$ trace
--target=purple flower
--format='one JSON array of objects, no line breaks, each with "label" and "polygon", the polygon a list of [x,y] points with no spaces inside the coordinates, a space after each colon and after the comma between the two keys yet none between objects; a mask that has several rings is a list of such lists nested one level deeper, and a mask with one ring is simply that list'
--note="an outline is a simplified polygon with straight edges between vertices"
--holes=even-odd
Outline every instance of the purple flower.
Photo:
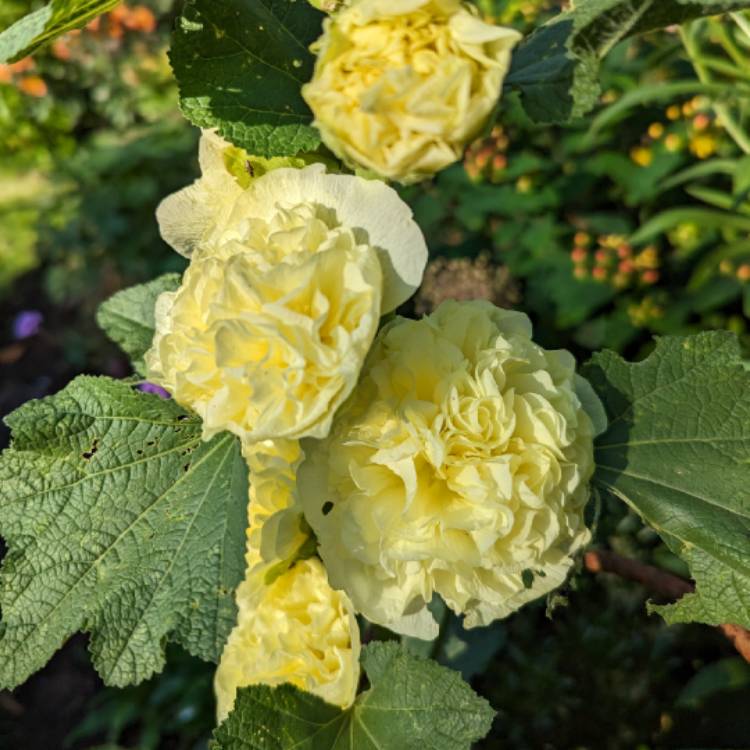
[{"label": "purple flower", "polygon": [[161,387],[153,383],[149,382],[144,382],[138,386],[138,389],[145,393],[148,393],[156,395],[164,399],[167,399],[171,397],[167,391]]},{"label": "purple flower", "polygon": [[38,333],[44,319],[42,313],[36,310],[23,310],[15,318],[12,325],[12,332],[14,339],[20,340],[32,337]]}]

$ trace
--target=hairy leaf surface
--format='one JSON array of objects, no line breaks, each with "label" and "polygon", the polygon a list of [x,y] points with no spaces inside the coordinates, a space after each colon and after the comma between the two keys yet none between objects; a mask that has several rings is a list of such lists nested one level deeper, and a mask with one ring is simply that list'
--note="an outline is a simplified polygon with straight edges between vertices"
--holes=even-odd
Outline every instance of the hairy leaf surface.
[{"label": "hairy leaf surface", "polygon": [[0,34],[0,63],[16,61],[26,56],[42,45],[70,30],[82,27],[90,20],[118,5],[120,0],[52,0],[47,5],[23,17]]},{"label": "hairy leaf surface", "polygon": [[583,115],[595,106],[600,92],[598,80],[600,61],[617,43],[630,36],[697,18],[750,7],[750,0],[578,0],[573,10],[559,15],[538,29],[519,45],[513,57],[511,70],[506,79],[506,87],[520,92],[525,111],[533,120],[545,122],[563,122]]},{"label": "hairy leaf surface", "polygon": [[186,117],[197,125],[206,128],[217,127],[223,137],[257,157],[290,156],[302,151],[314,150],[320,142],[317,131],[310,126],[312,115],[300,93],[301,86],[312,78],[314,59],[308,48],[321,32],[322,14],[312,8],[306,0],[188,0],[173,37],[171,62],[180,87],[181,107]]},{"label": "hairy leaf surface", "polygon": [[750,372],[744,367],[737,338],[726,332],[709,332],[689,337],[660,338],[654,352],[644,361],[630,365],[611,351],[595,355],[584,371],[605,405],[610,423],[607,431],[597,439],[595,485],[628,503],[657,531],[672,550],[686,561],[698,588],[675,604],[659,609],[668,621],[698,621],[711,624],[732,623],[750,627]]},{"label": "hairy leaf surface", "polygon": [[429,661],[408,654],[403,647],[393,642],[371,644],[362,651],[362,663],[372,686],[359,696],[350,709],[344,711],[290,685],[273,688],[261,685],[240,689],[233,713],[215,732],[211,750],[384,750],[466,750],[489,731],[494,713],[487,702],[475,694],[457,673]]},{"label": "hairy leaf surface", "polygon": [[79,630],[89,632],[93,662],[106,683],[119,686],[139,682],[162,668],[167,636],[204,660],[217,660],[236,616],[232,593],[243,574],[248,474],[236,440],[225,433],[203,444],[199,418],[187,415],[175,402],[135,391],[122,382],[83,376],[54,396],[25,404],[5,420],[13,431],[13,445],[0,456],[0,533],[10,547],[0,573],[0,687],[14,687],[44,665],[69,636]]},{"label": "hairy leaf surface", "polygon": [[134,368],[139,374],[146,375],[143,357],[150,347],[155,333],[155,325],[154,310],[157,298],[163,292],[179,289],[180,274],[166,274],[147,283],[128,288],[117,293],[103,303],[97,311],[97,323],[107,334],[130,358]]}]

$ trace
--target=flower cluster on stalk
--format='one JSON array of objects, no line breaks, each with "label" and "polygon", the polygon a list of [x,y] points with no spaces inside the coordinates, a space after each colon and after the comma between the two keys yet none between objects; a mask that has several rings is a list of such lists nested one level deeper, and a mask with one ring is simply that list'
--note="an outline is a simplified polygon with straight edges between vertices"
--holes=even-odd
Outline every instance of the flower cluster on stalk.
[{"label": "flower cluster on stalk", "polygon": [[403,633],[434,639],[438,629],[426,605],[437,595],[472,628],[503,617],[561,584],[590,535],[583,518],[593,466],[593,439],[606,420],[592,388],[576,374],[573,355],[536,345],[528,317],[484,301],[446,301],[421,321],[389,316],[419,288],[427,260],[426,243],[405,202],[375,175],[404,183],[425,179],[454,161],[490,120],[518,33],[482,21],[469,5],[453,0],[354,0],[330,5],[313,79],[303,90],[325,143],[348,167],[362,171],[371,179],[339,172],[329,159],[315,154],[263,160],[226,143],[214,132],[204,132],[200,147],[201,179],[162,202],[157,214],[163,238],[190,261],[178,290],[161,294],[156,305],[156,335],[145,358],[149,379],[202,417],[205,440],[226,429],[240,438],[250,477],[245,581],[237,588],[238,621],[227,642],[215,680],[220,720],[230,712],[239,686],[289,682],[343,707],[352,703],[359,679],[359,615]]}]

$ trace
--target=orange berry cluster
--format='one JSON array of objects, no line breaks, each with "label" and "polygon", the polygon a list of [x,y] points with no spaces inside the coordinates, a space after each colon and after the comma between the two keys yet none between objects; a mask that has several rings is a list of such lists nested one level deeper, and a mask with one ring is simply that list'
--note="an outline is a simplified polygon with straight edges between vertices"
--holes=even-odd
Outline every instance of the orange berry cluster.
[{"label": "orange berry cluster", "polygon": [[464,159],[464,167],[467,174],[472,181],[479,182],[486,180],[494,183],[501,180],[508,163],[506,153],[510,141],[501,126],[495,126],[488,137],[475,142],[467,149]]},{"label": "orange berry cluster", "polygon": [[44,97],[48,92],[48,87],[44,80],[34,72],[36,67],[34,60],[30,57],[26,57],[14,63],[0,65],[0,84],[10,84],[14,86],[23,93],[29,96],[37,98]]},{"label": "orange berry cluster", "polygon": [[725,276],[734,277],[743,284],[750,282],[750,263],[744,262],[737,264],[728,259],[724,259],[719,266],[720,273]]},{"label": "orange berry cluster", "polygon": [[660,280],[660,261],[658,249],[654,244],[637,251],[627,242],[626,238],[620,235],[604,235],[597,237],[595,242],[591,235],[582,231],[575,234],[571,257],[574,267],[573,273],[576,278],[581,280],[591,278],[596,281],[609,284],[618,290],[637,286],[652,286]]},{"label": "orange berry cluster", "polygon": [[[137,5],[132,7],[125,4],[120,4],[104,17],[98,17],[87,25],[87,29],[96,33],[103,34],[113,39],[121,39],[127,31],[150,33],[156,29],[157,22],[153,12],[147,6]],[[105,22],[101,23],[103,18]]]},{"label": "orange berry cluster", "polygon": [[653,162],[656,150],[661,148],[672,153],[683,150],[686,145],[691,153],[699,159],[704,160],[715,154],[721,142],[715,121],[710,108],[710,101],[703,97],[696,97],[682,104],[671,104],[665,111],[665,122],[656,121],[651,124],[639,143],[630,150],[630,157],[638,166],[647,167]]},{"label": "orange berry cluster", "polygon": [[[118,6],[108,14],[95,18],[86,25],[87,31],[101,37],[117,41],[122,39],[126,31],[150,33],[156,29],[157,20],[153,12],[147,6],[137,5],[131,7],[123,4]],[[34,73],[36,65],[32,58],[28,57],[12,64],[0,64],[0,83],[13,85],[24,94],[38,98],[46,96],[49,88],[43,78]],[[74,56],[81,30],[73,30],[54,41],[51,47],[52,55],[65,63]]]},{"label": "orange berry cluster", "polygon": [[[157,24],[157,20],[153,12],[145,6],[134,6],[120,5],[108,14],[95,18],[86,25],[86,30],[90,35],[116,43],[120,42],[127,31],[143,33],[150,33],[154,31]],[[51,50],[53,55],[58,59],[65,62],[71,59],[76,53],[81,30],[74,30],[57,39],[52,45]]]}]

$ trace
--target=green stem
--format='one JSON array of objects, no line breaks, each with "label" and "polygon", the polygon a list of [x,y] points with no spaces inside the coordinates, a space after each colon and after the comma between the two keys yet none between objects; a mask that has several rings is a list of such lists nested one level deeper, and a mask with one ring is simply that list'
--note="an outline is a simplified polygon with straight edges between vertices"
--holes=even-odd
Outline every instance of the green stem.
[{"label": "green stem", "polygon": [[718,21],[711,19],[709,23],[712,31],[725,51],[733,60],[738,66],[748,66],[748,62],[747,55],[738,48],[728,31],[723,19]]},{"label": "green stem", "polygon": [[[713,100],[712,106],[721,125],[744,153],[750,155],[750,139],[741,126],[733,117],[729,108],[724,103]],[[687,53],[695,69],[697,75],[701,83],[709,84],[713,82],[710,74],[701,59],[700,51],[691,33],[693,24],[686,29],[685,25],[680,27],[680,36]]]},{"label": "green stem", "polygon": [[747,37],[750,42],[750,20],[738,12],[734,12],[729,14],[731,18],[740,29]]},{"label": "green stem", "polygon": [[750,70],[744,70],[723,59],[704,56],[702,62],[704,66],[708,69],[725,76],[737,78],[744,80],[750,80]]}]

